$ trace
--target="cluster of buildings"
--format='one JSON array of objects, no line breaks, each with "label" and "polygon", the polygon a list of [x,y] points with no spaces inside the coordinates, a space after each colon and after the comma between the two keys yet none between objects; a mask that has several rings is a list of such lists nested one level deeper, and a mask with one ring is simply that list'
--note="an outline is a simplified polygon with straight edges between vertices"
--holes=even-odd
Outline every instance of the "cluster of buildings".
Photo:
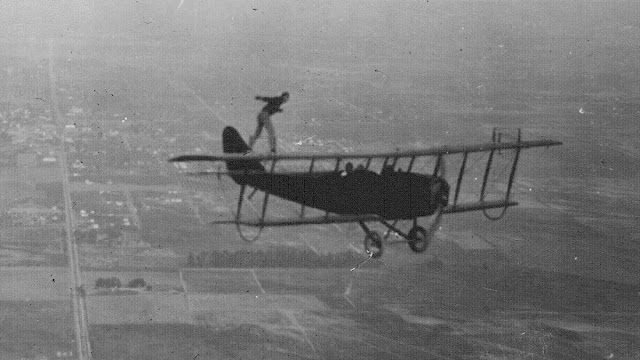
[{"label": "cluster of buildings", "polygon": [[50,208],[33,202],[34,201],[28,201],[26,202],[17,204],[8,209],[5,213],[13,226],[27,226],[46,225],[56,223],[61,223],[64,219],[63,212],[55,206]]},{"label": "cluster of buildings", "polygon": [[[64,221],[64,214],[60,208],[61,204],[53,204],[46,191],[37,187],[38,178],[46,178],[47,168],[60,166],[56,149],[60,144],[58,128],[54,122],[49,109],[29,103],[12,107],[8,103],[0,104],[0,165],[3,183],[3,187],[0,197],[3,201],[2,224],[21,227],[60,224]],[[33,171],[39,168],[44,171]]]},{"label": "cluster of buildings", "polygon": [[0,166],[34,167],[38,166],[57,165],[57,155],[54,149],[60,144],[59,129],[54,122],[49,109],[27,106],[12,109],[0,108]]}]

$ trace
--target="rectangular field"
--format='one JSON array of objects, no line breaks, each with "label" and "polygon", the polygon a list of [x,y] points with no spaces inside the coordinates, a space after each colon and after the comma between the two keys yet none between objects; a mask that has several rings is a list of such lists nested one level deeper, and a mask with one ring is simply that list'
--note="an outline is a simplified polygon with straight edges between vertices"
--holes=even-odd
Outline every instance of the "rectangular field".
[{"label": "rectangular field", "polygon": [[381,273],[375,270],[361,269],[353,272],[346,268],[344,269],[212,269],[182,270],[185,286],[189,294],[201,294],[206,293],[219,294],[313,295],[322,298],[326,296],[341,296],[346,293],[376,286],[380,288],[388,288],[388,283],[380,281]]},{"label": "rectangular field", "polygon": [[68,268],[58,267],[0,267],[0,301],[15,301],[49,300],[70,301],[69,281],[68,281],[70,274]]},{"label": "rectangular field", "polygon": [[75,354],[76,348],[75,344],[73,316],[71,309],[70,297],[64,300],[42,301],[38,300],[18,301],[0,300],[0,351],[0,359],[54,359],[58,353]]},{"label": "rectangular field", "polygon": [[175,323],[190,323],[190,315],[187,306],[187,302],[184,294],[153,293],[132,295],[128,294],[124,295],[118,295],[115,293],[111,295],[92,295],[87,297],[87,309],[90,325],[117,324],[152,324]]},{"label": "rectangular field", "polygon": [[187,292],[192,293],[238,294],[262,294],[261,287],[257,282],[251,270],[243,269],[205,269],[203,270],[183,270],[182,274]]}]

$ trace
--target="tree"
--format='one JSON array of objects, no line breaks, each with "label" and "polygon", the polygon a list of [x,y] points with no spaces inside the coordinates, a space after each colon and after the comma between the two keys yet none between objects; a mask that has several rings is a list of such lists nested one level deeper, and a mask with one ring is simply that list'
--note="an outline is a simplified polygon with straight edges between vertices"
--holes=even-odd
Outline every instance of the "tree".
[{"label": "tree", "polygon": [[195,267],[195,257],[193,253],[194,252],[189,252],[189,254],[187,260],[187,267]]},{"label": "tree", "polygon": [[112,277],[108,279],[108,282],[109,288],[120,288],[122,284],[121,283],[120,279],[116,277]]},{"label": "tree", "polygon": [[95,287],[98,288],[106,288],[110,289],[115,288],[120,288],[121,286],[121,280],[116,277],[113,277],[109,278],[99,278],[96,280]]},{"label": "tree", "polygon": [[144,279],[142,278],[136,278],[128,282],[128,284],[127,287],[132,288],[144,288],[146,285],[146,283]]},{"label": "tree", "polygon": [[196,257],[196,266],[199,267],[205,267],[206,265],[206,261],[205,263],[206,257],[206,251],[201,251]]}]

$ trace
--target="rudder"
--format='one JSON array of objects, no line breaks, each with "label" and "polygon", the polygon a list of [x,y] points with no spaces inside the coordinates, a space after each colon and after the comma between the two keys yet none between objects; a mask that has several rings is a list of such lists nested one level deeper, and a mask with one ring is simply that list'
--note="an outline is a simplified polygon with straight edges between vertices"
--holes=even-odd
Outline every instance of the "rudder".
[{"label": "rudder", "polygon": [[[222,138],[223,142],[223,152],[227,154],[245,154],[251,150],[251,149],[243,139],[235,128],[227,125],[223,130]],[[226,162],[227,170],[231,172],[245,171],[248,173],[265,172],[265,169],[258,160],[230,160]],[[237,174],[232,174],[231,176],[236,182],[241,183],[244,176]]]},{"label": "rudder", "polygon": [[223,133],[222,137],[223,141],[223,149],[224,153],[240,153],[244,154],[251,150],[251,149],[242,138],[238,132],[234,127],[228,126],[223,129]]}]

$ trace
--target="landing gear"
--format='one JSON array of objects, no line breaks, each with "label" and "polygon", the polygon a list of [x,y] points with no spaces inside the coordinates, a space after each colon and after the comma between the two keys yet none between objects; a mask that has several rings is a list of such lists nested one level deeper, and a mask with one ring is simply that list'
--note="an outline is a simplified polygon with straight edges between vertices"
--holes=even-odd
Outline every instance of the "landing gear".
[{"label": "landing gear", "polygon": [[365,250],[372,258],[378,258],[382,255],[383,251],[382,244],[382,239],[380,235],[375,231],[373,231],[365,236],[364,244]]},{"label": "landing gear", "polygon": [[440,204],[433,215],[432,214],[430,223],[427,229],[417,224],[417,219],[414,219],[413,226],[406,237],[411,250],[417,253],[424,252],[429,246],[435,233],[440,226],[442,216],[442,212],[444,205]]},{"label": "landing gear", "polygon": [[412,251],[417,253],[421,253],[425,251],[429,246],[431,241],[431,237],[427,235],[427,231],[423,227],[419,226],[415,226],[410,229],[407,239],[408,244]]},{"label": "landing gear", "polygon": [[[365,251],[373,258],[378,258],[382,255],[383,249],[383,239],[388,244],[400,242],[407,242],[411,250],[416,253],[423,253],[430,245],[436,231],[439,229],[443,213],[442,212],[444,206],[440,203],[430,218],[430,222],[426,228],[418,225],[417,217],[413,219],[413,225],[408,233],[405,233],[396,227],[396,222],[390,223],[382,219],[377,220],[388,229],[384,239],[380,235],[378,232],[369,229],[363,221],[359,222],[366,235],[364,242]],[[404,240],[395,241],[391,241],[387,239],[392,231]]]},{"label": "landing gear", "polygon": [[378,232],[370,230],[364,223],[365,222],[360,222],[360,224],[363,229],[365,233],[364,246],[366,253],[372,258],[378,258],[382,255],[383,251],[382,242],[382,238]]}]

